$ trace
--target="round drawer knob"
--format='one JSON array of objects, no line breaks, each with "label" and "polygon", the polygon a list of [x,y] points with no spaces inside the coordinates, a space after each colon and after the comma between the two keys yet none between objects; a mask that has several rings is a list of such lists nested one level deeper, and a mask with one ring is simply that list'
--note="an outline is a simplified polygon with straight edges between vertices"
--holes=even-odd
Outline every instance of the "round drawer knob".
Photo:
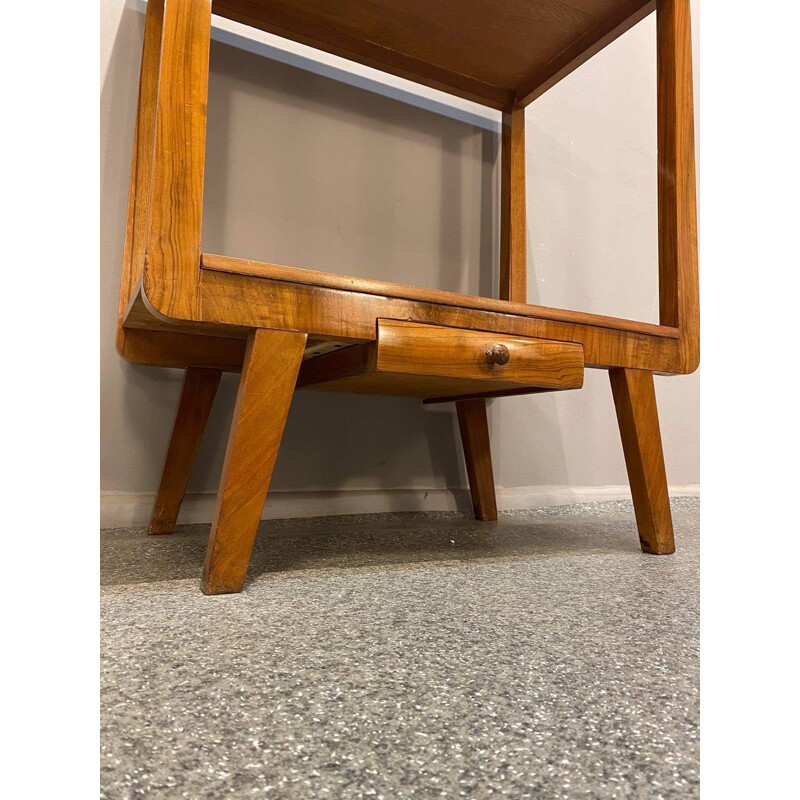
[{"label": "round drawer knob", "polygon": [[486,352],[487,363],[501,366],[508,363],[510,356],[508,348],[501,344],[497,344]]}]

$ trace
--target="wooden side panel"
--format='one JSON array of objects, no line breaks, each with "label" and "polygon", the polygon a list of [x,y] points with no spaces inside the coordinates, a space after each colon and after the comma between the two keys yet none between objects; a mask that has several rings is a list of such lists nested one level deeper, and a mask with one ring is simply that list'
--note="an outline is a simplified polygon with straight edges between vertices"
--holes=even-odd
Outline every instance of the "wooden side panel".
[{"label": "wooden side panel", "polygon": [[635,511],[641,546],[644,552],[656,554],[669,554],[675,551],[671,513],[652,373],[635,370],[613,369],[609,373]]},{"label": "wooden side panel", "polygon": [[149,301],[158,312],[168,317],[191,320],[197,318],[205,148],[208,73],[211,15],[211,0],[164,0],[164,10],[160,80],[156,109],[155,146],[143,287]]},{"label": "wooden side panel", "polygon": [[201,337],[184,332],[163,333],[152,330],[132,330],[124,325],[139,286],[144,268],[153,170],[157,105],[164,19],[164,0],[148,0],[146,12],[136,123],[130,177],[126,230],[120,290],[116,345],[121,356],[134,363],[167,367],[196,367],[240,371],[244,355],[245,343],[226,338]]},{"label": "wooden side panel", "polygon": [[697,248],[696,190],[690,8],[689,0],[658,0],[657,19],[658,91],[658,182],[660,321],[662,325],[679,328],[681,343],[681,373],[693,372],[699,364],[699,288]]},{"label": "wooden side panel", "polygon": [[135,354],[130,348],[136,343],[131,341],[123,327],[125,312],[141,277],[144,265],[145,243],[153,162],[153,147],[155,131],[155,110],[157,96],[163,20],[163,0],[152,0],[147,3],[136,122],[130,176],[126,228],[121,280],[116,343],[119,353],[128,359]]},{"label": "wooden side panel", "polygon": [[225,458],[213,524],[207,550],[202,585],[205,594],[216,594],[241,591],[259,521],[266,497],[306,342],[305,334],[257,330],[249,338]]},{"label": "wooden side panel", "polygon": [[519,303],[527,303],[526,221],[525,140],[525,108],[515,108],[503,113],[501,164],[502,173],[501,186],[501,239],[499,299]]},{"label": "wooden side panel", "polygon": [[171,533],[174,529],[186,489],[222,374],[221,370],[188,368],[186,372],[167,451],[149,528],[151,534]]},{"label": "wooden side panel", "polygon": [[466,464],[473,509],[476,519],[480,520],[493,521],[497,519],[496,498],[491,457],[489,434],[485,399],[471,399],[456,402],[457,415]]}]

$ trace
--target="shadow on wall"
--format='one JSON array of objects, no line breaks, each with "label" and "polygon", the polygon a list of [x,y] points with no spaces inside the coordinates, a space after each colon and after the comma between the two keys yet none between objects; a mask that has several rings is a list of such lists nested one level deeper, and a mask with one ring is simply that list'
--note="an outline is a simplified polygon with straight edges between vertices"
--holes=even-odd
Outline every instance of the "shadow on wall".
[{"label": "shadow on wall", "polygon": [[127,208],[128,180],[133,142],[141,51],[144,28],[144,15],[128,7],[122,7],[101,92],[101,332],[101,434],[102,489],[106,491],[153,491],[156,485],[173,416],[181,374],[175,370],[159,370],[137,367],[122,360],[115,351],[115,331]]},{"label": "shadow on wall", "polygon": [[[498,176],[499,137],[490,131],[215,42],[211,54],[203,245],[204,251],[496,297],[499,253]],[[423,407],[419,400],[298,392],[293,403],[272,484],[280,490],[459,488],[467,484],[453,406]],[[132,366],[112,352],[138,75],[143,16],[128,8],[124,9],[103,92],[108,121],[104,159],[104,190],[103,214],[104,386],[107,437],[104,458],[114,476],[109,490],[154,492],[180,386],[180,372]],[[216,491],[239,376],[224,376],[189,488],[193,492]],[[566,483],[566,468],[554,418],[548,420],[549,438],[546,453],[558,483]],[[539,397],[537,407],[548,419],[557,414],[554,400]],[[490,424],[500,434],[502,422],[496,403],[490,409]],[[136,38],[137,56],[132,56],[130,42]],[[505,436],[495,436],[496,453]]]},{"label": "shadow on wall", "polygon": [[203,245],[206,252],[222,252],[243,257],[455,291],[492,294],[496,236],[494,215],[483,215],[483,193],[490,202],[499,141],[490,131],[215,42],[212,42]]}]

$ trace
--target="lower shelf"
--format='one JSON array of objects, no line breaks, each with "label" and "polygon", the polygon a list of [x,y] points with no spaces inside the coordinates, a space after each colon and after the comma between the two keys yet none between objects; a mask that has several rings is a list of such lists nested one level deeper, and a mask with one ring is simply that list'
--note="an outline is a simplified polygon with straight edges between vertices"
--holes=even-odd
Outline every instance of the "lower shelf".
[{"label": "lower shelf", "polygon": [[379,319],[377,323],[377,336],[374,342],[348,347],[304,361],[296,388],[314,390],[415,397],[426,400],[439,400],[581,388],[583,382],[584,360],[582,344],[505,335],[488,332],[421,324],[408,321]]}]

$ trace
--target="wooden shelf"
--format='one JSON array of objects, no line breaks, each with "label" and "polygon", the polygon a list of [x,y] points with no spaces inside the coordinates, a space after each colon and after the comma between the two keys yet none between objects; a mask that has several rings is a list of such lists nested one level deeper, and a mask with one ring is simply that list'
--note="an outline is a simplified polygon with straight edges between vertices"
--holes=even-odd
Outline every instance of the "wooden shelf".
[{"label": "wooden shelf", "polygon": [[421,0],[223,0],[214,0],[213,12],[221,16],[498,109],[526,104],[654,10],[655,0]]},{"label": "wooden shelf", "polygon": [[201,254],[201,268],[205,270],[260,278],[379,296],[397,298],[462,308],[559,321],[573,324],[586,325],[671,339],[679,338],[679,330],[675,328],[644,322],[564,309],[558,309],[530,304],[404,285],[313,270],[208,254]]}]

